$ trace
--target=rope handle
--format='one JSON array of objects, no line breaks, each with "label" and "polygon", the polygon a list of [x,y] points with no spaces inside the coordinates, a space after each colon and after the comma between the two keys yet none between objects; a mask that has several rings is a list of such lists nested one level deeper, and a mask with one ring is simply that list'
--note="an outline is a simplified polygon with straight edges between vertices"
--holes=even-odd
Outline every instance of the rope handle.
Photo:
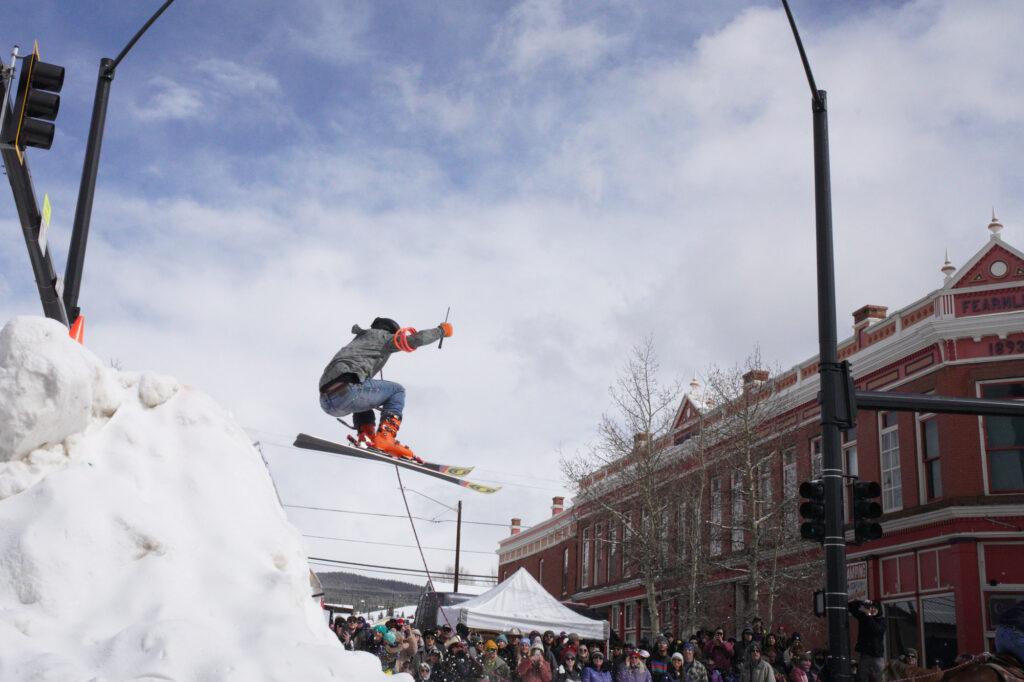
[{"label": "rope handle", "polygon": [[396,332],[393,338],[394,345],[401,351],[410,353],[416,350],[409,342],[409,337],[417,332],[416,328],[408,327],[403,327]]}]

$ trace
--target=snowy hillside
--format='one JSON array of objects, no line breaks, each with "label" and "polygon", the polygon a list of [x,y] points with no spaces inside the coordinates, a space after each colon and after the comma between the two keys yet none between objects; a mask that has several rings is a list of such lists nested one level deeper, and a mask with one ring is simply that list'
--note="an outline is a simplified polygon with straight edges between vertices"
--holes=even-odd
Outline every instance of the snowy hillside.
[{"label": "snowy hillside", "polygon": [[173,680],[196,682],[211,680],[384,680],[378,660],[368,654],[344,652],[310,597],[308,568],[299,532],[287,522],[260,458],[229,414],[202,392],[156,374],[115,371],[68,338],[66,328],[50,320],[20,316],[0,330],[0,680],[80,681]]}]

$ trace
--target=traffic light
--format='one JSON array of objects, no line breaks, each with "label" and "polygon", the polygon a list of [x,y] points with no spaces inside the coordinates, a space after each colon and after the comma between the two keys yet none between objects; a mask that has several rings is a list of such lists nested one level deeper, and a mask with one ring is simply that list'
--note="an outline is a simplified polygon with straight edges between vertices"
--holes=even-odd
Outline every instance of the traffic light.
[{"label": "traffic light", "polygon": [[881,496],[882,491],[879,483],[867,481],[855,481],[852,486],[854,529],[855,538],[853,543],[859,545],[867,541],[876,540],[882,537],[882,527],[876,520],[880,518],[883,512],[881,504],[872,500]]},{"label": "traffic light", "polygon": [[36,43],[31,54],[26,57],[22,65],[11,127],[11,134],[6,136],[8,141],[15,146],[19,154],[27,147],[50,149],[56,127],[50,121],[55,120],[59,110],[60,100],[59,93],[63,85],[64,71],[63,67],[40,61],[38,43]]},{"label": "traffic light", "polygon": [[825,532],[824,483],[820,480],[806,481],[801,484],[799,490],[801,496],[807,500],[800,505],[799,510],[801,516],[804,520],[800,528],[800,534],[802,538],[819,542],[824,540]]}]

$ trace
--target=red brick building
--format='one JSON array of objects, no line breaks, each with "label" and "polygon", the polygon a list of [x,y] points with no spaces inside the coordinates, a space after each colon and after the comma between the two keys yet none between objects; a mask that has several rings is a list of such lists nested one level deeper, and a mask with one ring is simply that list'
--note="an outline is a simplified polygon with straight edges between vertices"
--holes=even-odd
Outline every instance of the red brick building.
[{"label": "red brick building", "polygon": [[[850,596],[868,596],[881,602],[889,622],[888,646],[892,656],[911,646],[923,651],[923,661],[950,663],[957,652],[978,652],[991,647],[993,615],[1024,595],[1024,419],[860,411],[857,428],[843,436],[846,473],[882,483],[883,539],[848,549]],[[854,312],[853,334],[839,343],[839,358],[850,360],[858,389],[1024,400],[1024,254],[1001,239],[1002,226],[993,218],[988,242],[959,269],[945,262],[942,286],[894,312],[872,304]],[[648,633],[643,587],[636,578],[622,579],[621,558],[614,553],[613,526],[593,507],[564,510],[522,533],[499,542],[499,573],[502,577],[525,565],[554,596],[604,610],[615,630],[634,642]],[[797,482],[814,478],[822,463],[817,423],[818,364],[814,356],[770,380],[796,407],[799,424],[794,448],[781,454],[772,486],[779,496],[794,492]],[[732,618],[742,594],[735,576],[725,571],[709,578],[707,590],[717,590],[718,612],[708,613],[708,623],[741,628]],[[772,624],[801,631],[812,644],[822,644],[824,623],[812,615],[810,595],[802,591],[788,597],[806,606],[805,616]],[[674,440],[680,449],[706,409],[688,394],[678,410]],[[730,515],[730,478],[726,475],[710,479],[719,514]],[[678,599],[665,604],[662,620],[674,629],[678,624]],[[716,550],[728,554],[739,539],[725,534]],[[805,557],[818,550],[809,542]]]}]

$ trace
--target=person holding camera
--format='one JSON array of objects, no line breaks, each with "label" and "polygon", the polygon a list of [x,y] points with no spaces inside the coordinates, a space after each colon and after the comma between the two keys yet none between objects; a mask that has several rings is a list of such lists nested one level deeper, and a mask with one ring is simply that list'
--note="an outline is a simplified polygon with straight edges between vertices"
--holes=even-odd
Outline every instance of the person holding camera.
[{"label": "person holding camera", "polygon": [[529,657],[522,659],[517,669],[517,673],[521,682],[552,682],[552,668],[545,658],[544,645],[538,644],[531,647]]}]

